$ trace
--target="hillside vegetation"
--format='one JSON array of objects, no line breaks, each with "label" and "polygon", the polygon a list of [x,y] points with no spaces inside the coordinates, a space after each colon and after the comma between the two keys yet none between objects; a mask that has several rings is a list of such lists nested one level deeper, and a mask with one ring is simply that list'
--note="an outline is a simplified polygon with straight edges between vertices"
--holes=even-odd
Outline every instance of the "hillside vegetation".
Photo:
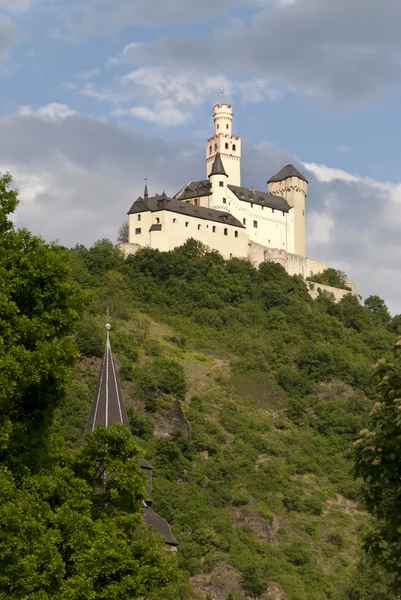
[{"label": "hillside vegetation", "polygon": [[383,300],[373,295],[362,306],[356,297],[348,294],[337,305],[325,293],[312,301],[302,278],[289,276],[279,264],[263,263],[258,270],[239,258],[228,261],[193,240],[168,254],[146,248],[125,261],[106,239],[88,249],[80,245],[70,251],[73,278],[85,295],[85,316],[76,324],[75,335],[80,354],[69,383],[66,400],[58,413],[58,428],[67,444],[76,448],[82,441],[104,345],[104,323],[108,306],[112,320],[111,342],[118,361],[132,432],[154,470],[155,510],[169,520],[179,544],[178,562],[187,577],[176,587],[170,598],[228,600],[267,598],[278,600],[388,600],[394,597],[389,590],[390,578],[364,557],[360,543],[373,524],[359,498],[360,483],[353,475],[353,443],[366,424],[376,395],[371,366],[380,358],[390,358],[395,339],[401,330],[401,317],[391,318]]}]

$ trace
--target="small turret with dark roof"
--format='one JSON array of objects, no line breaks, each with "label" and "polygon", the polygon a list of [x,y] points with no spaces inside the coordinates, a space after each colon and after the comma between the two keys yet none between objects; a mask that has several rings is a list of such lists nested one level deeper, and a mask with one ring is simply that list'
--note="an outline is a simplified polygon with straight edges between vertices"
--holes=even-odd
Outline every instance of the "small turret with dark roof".
[{"label": "small turret with dark roof", "polygon": [[217,152],[209,177],[215,175],[222,175],[228,177],[228,176],[224,168],[224,167],[220,152]]},{"label": "small turret with dark roof", "polygon": [[[111,326],[108,322],[105,327],[106,329],[106,346],[98,378],[87,427],[88,432],[93,432],[97,426],[103,426],[107,427],[119,423],[129,427],[129,423],[121,391],[121,387],[112,352],[109,336]],[[174,548],[178,546],[178,543],[173,536],[169,525],[166,520],[159,516],[151,507],[153,503],[152,496],[152,467],[145,459],[141,459],[140,464],[140,469],[147,477],[147,484],[146,499],[143,503],[142,514],[145,524],[155,527],[166,544]]]},{"label": "small turret with dark roof", "polygon": [[270,178],[268,183],[280,182],[292,177],[296,177],[308,183],[308,181],[304,174],[303,174],[291,164],[289,164],[284,167],[277,173]]}]

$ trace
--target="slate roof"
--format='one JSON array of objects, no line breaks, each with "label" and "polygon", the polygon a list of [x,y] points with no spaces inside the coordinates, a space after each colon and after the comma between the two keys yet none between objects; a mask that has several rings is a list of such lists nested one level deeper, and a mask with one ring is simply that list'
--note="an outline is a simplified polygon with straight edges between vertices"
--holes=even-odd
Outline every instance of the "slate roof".
[{"label": "slate roof", "polygon": [[194,217],[240,228],[244,228],[243,224],[230,213],[213,209],[207,207],[197,206],[183,202],[174,198],[169,198],[164,194],[152,197],[147,199],[139,198],[133,204],[128,214],[132,214],[149,211],[154,212],[165,210],[184,215],[190,217]]},{"label": "slate roof", "polygon": [[208,178],[207,180],[195,181],[191,181],[183,188],[176,194],[173,197],[181,200],[190,199],[198,197],[202,197],[207,196],[211,194],[211,184]]},{"label": "slate roof", "polygon": [[268,207],[270,208],[279,210],[287,213],[292,208],[284,198],[272,194],[238,186],[228,185],[228,187],[239,200],[246,202]]},{"label": "slate roof", "polygon": [[220,152],[217,152],[216,156],[211,169],[210,176],[213,175],[222,175],[228,177],[228,176],[224,168],[224,167]]},{"label": "slate roof", "polygon": [[128,427],[129,426],[128,419],[122,396],[121,388],[116,369],[109,339],[107,335],[106,346],[98,378],[87,427],[87,430],[91,432],[100,425],[107,427],[117,423],[121,423]]},{"label": "slate roof", "polygon": [[[111,327],[108,323],[106,327],[107,333],[106,346],[92,403],[87,429],[90,433],[101,424],[106,427],[119,423],[129,427],[128,419],[122,396],[121,387],[112,352],[109,337]],[[178,543],[173,536],[169,524],[152,509],[152,466],[144,459],[140,459],[140,469],[147,477],[147,499],[143,502],[142,514],[145,524],[155,527],[166,543],[171,546],[178,546]],[[113,475],[103,473],[105,481]],[[103,469],[103,465],[99,465],[99,471]]]},{"label": "slate roof", "polygon": [[308,181],[304,174],[303,174],[291,164],[289,164],[284,167],[277,173],[269,179],[268,183],[279,182],[283,181],[291,177],[297,177],[302,180],[308,183]]}]

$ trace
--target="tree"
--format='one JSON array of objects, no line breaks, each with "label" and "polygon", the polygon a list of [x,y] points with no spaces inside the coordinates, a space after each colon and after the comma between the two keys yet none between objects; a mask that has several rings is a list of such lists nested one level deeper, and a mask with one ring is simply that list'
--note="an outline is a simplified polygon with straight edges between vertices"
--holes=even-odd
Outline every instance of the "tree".
[{"label": "tree", "polygon": [[[89,600],[130,599],[147,597],[154,592],[160,592],[176,581],[178,576],[173,555],[165,549],[161,541],[141,524],[140,507],[145,491],[145,478],[139,469],[139,451],[129,431],[120,424],[106,429],[100,428],[87,436],[85,445],[77,451],[55,457],[52,469],[33,475],[26,475],[19,484],[8,469],[0,468],[0,598],[36,600],[77,600],[84,598]],[[104,479],[103,472],[110,475]]]},{"label": "tree", "polygon": [[308,280],[325,285],[347,290],[351,289],[346,285],[347,275],[342,271],[331,268],[326,268],[322,273],[314,275],[308,278]]},{"label": "tree", "polygon": [[381,561],[390,573],[394,573],[396,590],[401,590],[401,338],[398,338],[394,351],[394,356],[391,361],[379,360],[375,365],[378,399],[370,415],[369,427],[361,432],[360,437],[355,443],[356,461],[355,474],[363,479],[362,492],[368,509],[377,519],[377,526],[365,541],[367,551]]},{"label": "tree", "polygon": [[384,301],[378,295],[372,295],[365,299],[364,304],[373,314],[375,318],[376,323],[380,323],[384,325],[388,325],[391,319],[389,311]]},{"label": "tree", "polygon": [[18,204],[18,192],[11,188],[12,180],[10,174],[0,175],[0,428],[3,432],[3,444],[0,448],[0,459],[10,466],[18,462],[22,467],[40,468],[41,457],[45,458],[54,410],[63,400],[70,367],[77,356],[71,333],[82,307],[82,295],[70,276],[69,253],[55,244],[48,244],[25,229],[15,230],[9,216]]},{"label": "tree", "polygon": [[122,243],[128,243],[129,241],[129,227],[128,222],[125,222],[120,226],[117,237],[117,242]]}]

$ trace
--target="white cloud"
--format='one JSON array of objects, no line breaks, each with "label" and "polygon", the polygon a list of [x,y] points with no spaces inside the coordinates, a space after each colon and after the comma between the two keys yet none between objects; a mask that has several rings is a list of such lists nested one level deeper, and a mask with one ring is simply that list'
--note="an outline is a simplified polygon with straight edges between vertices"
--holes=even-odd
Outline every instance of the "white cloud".
[{"label": "white cloud", "polygon": [[128,109],[117,109],[113,114],[117,116],[130,116],[155,123],[164,126],[171,126],[182,125],[191,119],[192,115],[189,113],[184,112],[177,109],[173,106],[169,105],[169,101],[164,103],[157,103],[154,109],[143,106],[134,106]]},{"label": "white cloud", "polygon": [[67,105],[55,103],[50,103],[38,109],[34,109],[30,106],[21,106],[18,110],[18,115],[25,117],[30,117],[34,116],[46,120],[55,121],[63,119],[78,114]]},{"label": "white cloud", "polygon": [[18,31],[15,25],[7,15],[0,13],[0,62],[8,59],[10,50],[16,41],[18,36]]},{"label": "white cloud", "polygon": [[84,87],[79,93],[100,101],[108,102],[119,106],[112,111],[115,116],[126,115],[146,120],[165,126],[174,126],[183,124],[193,118],[199,111],[199,107],[206,101],[211,103],[219,98],[219,93],[222,87],[227,97],[240,97],[243,102],[259,102],[265,99],[273,101],[279,97],[279,92],[271,87],[270,82],[263,80],[230,80],[224,75],[207,76],[193,71],[177,71],[156,66],[142,66],[115,77],[109,86],[99,86],[91,82],[86,82]]},{"label": "white cloud", "polygon": [[136,50],[145,45],[142,43],[134,43],[134,42],[126,45],[120,53],[116,56],[110,56],[107,60],[106,67],[116,66],[129,63],[134,61],[136,57]]}]

